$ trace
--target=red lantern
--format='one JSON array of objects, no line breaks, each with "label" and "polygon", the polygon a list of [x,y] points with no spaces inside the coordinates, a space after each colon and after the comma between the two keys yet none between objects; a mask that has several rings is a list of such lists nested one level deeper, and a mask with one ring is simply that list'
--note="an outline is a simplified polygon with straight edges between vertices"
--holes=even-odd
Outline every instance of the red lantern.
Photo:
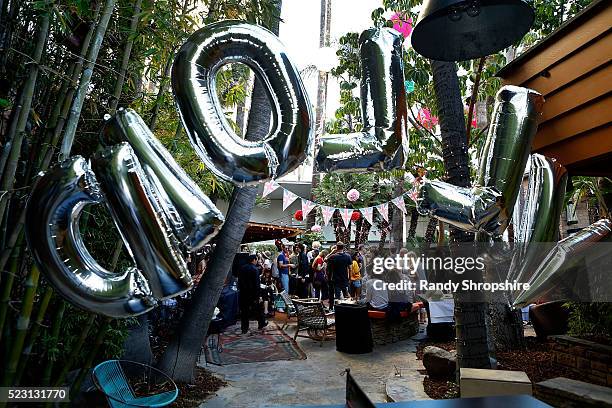
[{"label": "red lantern", "polygon": [[303,214],[302,210],[297,210],[294,215],[295,220],[300,221],[304,220],[303,219]]},{"label": "red lantern", "polygon": [[356,221],[360,219],[361,218],[361,214],[358,210],[354,210],[351,216],[351,221]]}]

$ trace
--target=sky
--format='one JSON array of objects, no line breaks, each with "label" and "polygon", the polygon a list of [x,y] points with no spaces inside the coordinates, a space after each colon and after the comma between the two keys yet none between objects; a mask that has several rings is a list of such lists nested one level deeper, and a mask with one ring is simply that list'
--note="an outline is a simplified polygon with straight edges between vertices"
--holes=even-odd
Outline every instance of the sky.
[{"label": "sky", "polygon": [[[320,30],[320,16],[321,0],[284,0],[281,14],[282,20],[279,29],[279,37],[286,47],[287,53],[300,71],[308,66],[313,64],[321,54],[319,50]],[[382,0],[332,0],[331,46],[334,47],[340,37],[349,32],[355,32],[359,33],[372,26],[371,12],[382,4]],[[332,117],[339,106],[339,87],[337,81],[330,75],[328,81],[327,118]],[[302,76],[311,103],[314,107],[317,97],[317,83],[318,77],[316,72],[308,76]]]}]

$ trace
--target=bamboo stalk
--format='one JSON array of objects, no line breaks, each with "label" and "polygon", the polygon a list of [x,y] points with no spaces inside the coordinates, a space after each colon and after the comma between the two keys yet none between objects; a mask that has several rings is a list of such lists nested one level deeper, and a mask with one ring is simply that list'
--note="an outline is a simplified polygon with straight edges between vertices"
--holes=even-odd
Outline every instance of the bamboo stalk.
[{"label": "bamboo stalk", "polygon": [[40,274],[38,267],[34,265],[31,269],[29,274],[24,284],[25,290],[23,297],[21,312],[18,319],[14,337],[5,367],[4,377],[2,382],[3,386],[8,386],[12,385],[23,348],[24,341],[29,328],[30,316],[32,311]]},{"label": "bamboo stalk", "polygon": [[96,337],[94,341],[92,349],[87,358],[77,377],[71,386],[70,399],[73,400],[80,390],[83,381],[86,375],[92,366],[95,358],[98,354],[100,348],[107,333],[108,328],[112,320],[111,318],[105,318],[103,323],[99,329]]},{"label": "bamboo stalk", "polygon": [[[25,135],[25,129],[30,114],[33,97],[41,62],[44,47],[48,36],[50,23],[50,14],[46,10],[41,12],[39,28],[34,53],[26,82],[22,91],[23,95],[21,109],[18,116],[13,119],[17,121],[13,134],[8,134],[5,139],[12,140],[11,150],[7,159],[5,168],[1,176],[0,191],[9,192],[13,187],[15,179],[15,175],[19,161],[23,139]],[[7,193],[0,197],[0,219],[2,219],[6,210],[11,194]],[[49,0],[45,0],[45,10],[49,4]]]},{"label": "bamboo stalk", "polygon": [[25,211],[22,211],[12,232],[5,244],[4,249],[0,255],[0,271],[4,270],[5,266],[9,259],[12,252],[17,245],[17,241],[20,236],[24,226],[25,220]]},{"label": "bamboo stalk", "polygon": [[136,32],[137,31],[141,10],[142,0],[137,0],[134,6],[134,11],[130,23],[130,31],[128,35],[123,53],[119,76],[117,79],[113,93],[113,98],[110,104],[110,113],[114,114],[117,108],[122,91],[129,62]]},{"label": "bamboo stalk", "polygon": [[[18,272],[19,261],[23,251],[23,247],[19,245],[13,249],[7,275],[8,275],[2,286],[2,290],[0,300],[0,342],[3,340],[4,328],[9,308],[10,297],[16,276]],[[22,235],[20,240],[20,241],[24,240]]]},{"label": "bamboo stalk", "polygon": [[[51,328],[51,338],[48,350],[57,346],[60,331],[62,324],[63,317],[66,307],[66,301],[61,300],[58,308],[55,314]],[[43,372],[41,380],[41,385],[46,386],[50,384],[51,375],[53,371],[54,362],[49,355],[48,360]]]},{"label": "bamboo stalk", "polygon": [[87,319],[79,337],[77,341],[73,347],[68,357],[65,362],[59,375],[55,381],[53,386],[60,386],[63,384],[67,374],[72,367],[76,361],[85,342],[87,338],[89,333],[95,322],[97,315],[93,314],[90,314]]},{"label": "bamboo stalk", "polygon": [[22,355],[18,365],[14,381],[15,385],[19,385],[30,357],[34,345],[39,336],[42,323],[54,292],[53,288],[49,285],[48,285],[41,299],[37,313],[36,318],[32,327],[26,343],[23,349]]},{"label": "bamboo stalk", "polygon": [[115,3],[115,0],[106,0],[103,11],[96,29],[91,46],[87,54],[87,61],[79,82],[79,86],[71,107],[69,116],[66,123],[64,136],[60,150],[59,157],[60,161],[69,157],[81,113],[85,95],[89,87],[95,63],[97,59]]},{"label": "bamboo stalk", "polygon": [[[62,102],[60,114],[54,127],[47,146],[44,146],[44,153],[39,154],[43,158],[40,166],[41,171],[45,171],[51,162],[52,157],[61,135],[68,116],[74,95],[78,86],[78,81],[83,71],[83,63],[90,45],[94,33],[97,26],[94,22],[89,30],[83,42],[78,59],[75,63],[74,70],[70,79],[71,86],[68,89],[65,97]],[[97,22],[101,9],[102,3],[98,1],[96,7],[92,21]]]}]

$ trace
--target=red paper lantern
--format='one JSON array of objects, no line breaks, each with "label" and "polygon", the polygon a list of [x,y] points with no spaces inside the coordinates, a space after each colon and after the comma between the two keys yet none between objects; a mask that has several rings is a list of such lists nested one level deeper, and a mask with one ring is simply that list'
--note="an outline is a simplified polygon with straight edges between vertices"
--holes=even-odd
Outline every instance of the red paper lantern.
[{"label": "red paper lantern", "polygon": [[297,210],[294,215],[295,220],[300,221],[304,220],[303,219],[303,214],[302,210]]},{"label": "red paper lantern", "polygon": [[361,213],[359,211],[355,210],[352,214],[351,217],[351,221],[356,221],[360,219],[361,217]]}]

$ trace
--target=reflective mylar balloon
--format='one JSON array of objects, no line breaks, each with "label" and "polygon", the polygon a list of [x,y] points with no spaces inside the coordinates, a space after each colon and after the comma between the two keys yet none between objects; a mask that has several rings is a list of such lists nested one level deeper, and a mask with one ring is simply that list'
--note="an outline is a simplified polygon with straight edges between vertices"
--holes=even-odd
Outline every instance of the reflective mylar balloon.
[{"label": "reflective mylar balloon", "polygon": [[[565,275],[575,271],[579,273],[587,273],[587,264],[595,262],[597,257],[609,260],[612,255],[612,222],[608,219],[602,219],[574,234],[558,242],[554,249],[547,254],[545,258],[535,270],[528,282],[531,286],[519,294],[514,301],[515,306],[525,305],[540,300],[563,300],[567,298],[557,299],[550,299],[546,297],[563,285],[562,280]],[[607,271],[602,271],[605,275],[605,284],[609,285],[610,279]],[[571,280],[583,279],[587,276],[576,276]],[[609,292],[607,296],[609,300]]]},{"label": "reflective mylar balloon", "polygon": [[393,29],[385,27],[378,29],[370,29],[363,32],[359,39],[362,76],[360,90],[363,131],[355,133],[323,136],[315,162],[316,170],[321,172],[342,171],[386,170],[404,167],[408,150],[407,133],[407,109],[402,58],[402,35]]},{"label": "reflective mylar balloon", "polygon": [[131,268],[119,273],[110,272],[98,264],[85,247],[79,229],[79,219],[84,208],[90,204],[98,204],[104,201],[95,177],[82,157],[75,156],[52,168],[40,178],[33,188],[27,204],[26,213],[26,237],[35,260],[38,266],[58,292],[73,304],[89,311],[115,317],[127,317],[147,312],[157,305],[145,278],[137,268]]},{"label": "reflective mylar balloon", "polygon": [[532,154],[529,161],[527,183],[521,188],[513,214],[513,228],[515,247],[515,253],[508,274],[508,279],[526,282],[530,279],[537,266],[546,255],[545,246],[539,243],[550,243],[558,241],[559,227],[559,222],[565,194],[567,179],[567,170],[554,159],[537,154]]},{"label": "reflective mylar balloon", "polygon": [[132,148],[126,142],[103,150],[92,158],[92,167],[99,181],[100,187],[106,198],[115,223],[138,267],[146,277],[153,295],[159,299],[177,295],[189,289],[193,283],[180,250],[179,241],[172,233],[170,222],[160,202],[161,191],[158,184],[150,182]]},{"label": "reflective mylar balloon", "polygon": [[537,129],[537,117],[541,112],[543,101],[542,96],[533,90],[511,86],[505,86],[498,92],[491,126],[481,156],[476,187],[472,188],[460,188],[444,182],[424,180],[418,188],[419,192],[417,200],[418,208],[421,212],[440,219],[465,231],[482,232],[495,236],[500,236],[508,226],[523,177],[524,168],[527,162],[532,141]]},{"label": "reflective mylar balloon", "polygon": [[[178,108],[187,133],[196,151],[206,166],[220,178],[239,184],[245,184],[266,181],[287,174],[302,164],[311,148],[312,138],[312,117],[311,106],[297,69],[289,59],[280,40],[271,32],[261,27],[236,21],[222,21],[204,27],[190,36],[177,53],[172,70],[172,86]],[[217,96],[216,76],[220,69],[228,63],[243,63],[252,69],[265,86],[272,108],[272,118],[269,135],[263,140],[255,142],[240,139],[229,126]]]},{"label": "reflective mylar balloon", "polygon": [[177,237],[184,243],[189,250],[199,249],[217,234],[224,220],[223,215],[210,200],[184,171],[152,133],[138,114],[132,110],[120,110],[110,119],[106,122],[102,131],[102,143],[108,146],[124,142],[128,142],[139,160],[147,177],[151,183],[158,186],[160,204],[166,213],[169,223]]}]

